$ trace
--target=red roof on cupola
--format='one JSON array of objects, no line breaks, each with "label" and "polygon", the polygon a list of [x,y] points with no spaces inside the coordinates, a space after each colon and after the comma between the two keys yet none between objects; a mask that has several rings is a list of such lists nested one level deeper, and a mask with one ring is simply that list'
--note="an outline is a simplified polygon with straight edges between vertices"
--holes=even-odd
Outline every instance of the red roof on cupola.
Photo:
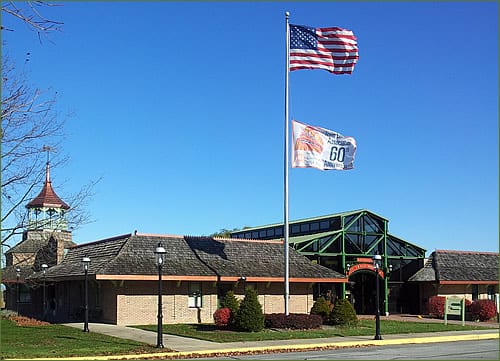
[{"label": "red roof on cupola", "polygon": [[41,191],[37,197],[36,197],[25,206],[28,208],[49,207],[56,208],[61,208],[66,210],[71,207],[63,201],[55,192],[52,187],[50,179],[50,172],[49,163],[47,163],[46,170],[46,179],[43,187]]}]

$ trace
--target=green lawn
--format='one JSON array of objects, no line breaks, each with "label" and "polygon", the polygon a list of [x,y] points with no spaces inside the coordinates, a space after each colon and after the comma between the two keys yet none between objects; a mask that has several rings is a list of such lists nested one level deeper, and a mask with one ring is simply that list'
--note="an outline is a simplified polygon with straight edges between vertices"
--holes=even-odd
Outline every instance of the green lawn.
[{"label": "green lawn", "polygon": [[[358,327],[352,328],[339,328],[331,326],[325,326],[320,330],[296,331],[274,330],[266,329],[260,332],[241,332],[226,330],[219,330],[214,324],[187,324],[163,325],[163,332],[165,333],[217,342],[259,341],[264,340],[277,340],[307,338],[342,337],[351,336],[366,336],[375,335],[375,320],[360,320]],[[414,322],[405,322],[381,320],[381,334],[395,334],[450,331],[486,329],[484,326],[466,326],[438,323]],[[136,326],[142,329],[156,331],[156,325]]]},{"label": "green lawn", "polygon": [[122,354],[130,354],[146,352],[151,353],[159,350],[143,343],[116,338],[91,332],[87,333],[79,329],[61,325],[35,326],[24,327],[16,326],[14,322],[6,319],[0,319],[0,327],[1,358],[21,358],[54,357],[84,356],[99,355]]},{"label": "green lawn", "polygon": [[[17,326],[10,320],[0,319],[0,327],[1,358],[19,358],[89,356],[120,354],[151,353],[159,351],[154,347],[138,342],[116,338],[91,332],[87,334],[80,329],[60,325],[32,326],[27,327]],[[302,331],[267,330],[254,333],[219,330],[214,325],[204,324],[194,324],[164,325],[163,329],[165,333],[173,334],[218,342],[247,341],[282,339],[331,337],[339,336],[375,335],[375,322],[371,320],[361,320],[359,326],[355,328],[338,328],[327,326],[320,330]],[[440,323],[402,322],[381,320],[381,335],[395,333],[411,333],[484,329],[484,326],[475,326],[445,325]],[[156,325],[140,326],[138,327],[156,332]]]}]

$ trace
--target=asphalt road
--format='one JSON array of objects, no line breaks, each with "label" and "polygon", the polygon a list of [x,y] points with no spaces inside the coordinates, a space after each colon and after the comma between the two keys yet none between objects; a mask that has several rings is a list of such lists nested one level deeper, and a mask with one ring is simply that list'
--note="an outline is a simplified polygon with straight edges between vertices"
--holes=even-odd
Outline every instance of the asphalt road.
[{"label": "asphalt road", "polygon": [[412,344],[393,346],[383,346],[339,349],[335,350],[315,351],[284,353],[276,353],[256,355],[223,357],[217,357],[217,360],[419,360],[499,360],[499,343],[497,339],[490,340],[466,341],[423,344]]}]

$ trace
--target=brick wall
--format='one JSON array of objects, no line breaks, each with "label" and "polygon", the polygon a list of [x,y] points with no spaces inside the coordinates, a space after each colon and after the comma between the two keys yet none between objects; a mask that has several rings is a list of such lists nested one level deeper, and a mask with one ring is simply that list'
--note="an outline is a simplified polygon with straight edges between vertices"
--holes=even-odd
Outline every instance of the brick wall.
[{"label": "brick wall", "polygon": [[[448,296],[453,295],[462,297],[464,296],[468,299],[472,301],[472,285],[440,285],[439,290],[437,294],[440,296]],[[488,299],[487,287],[489,286],[480,284],[478,287],[478,299]],[[498,292],[498,286],[495,286],[495,293]]]},{"label": "brick wall", "polygon": [[[124,282],[106,282],[101,284],[101,288],[103,313],[108,321],[115,322],[120,325],[157,324],[158,295],[157,282],[151,281],[126,281]],[[217,286],[214,282],[203,282],[202,287],[202,305],[201,309],[188,307],[188,295],[189,285],[188,281],[178,282],[170,282],[164,281],[162,301],[163,324],[180,323],[213,323],[213,314],[218,307]],[[256,283],[251,286],[256,287],[264,313],[284,313],[283,284]],[[306,284],[290,284],[290,291],[289,313],[309,313],[313,303],[312,289]],[[243,284],[234,283],[234,292],[239,299],[243,298]],[[116,296],[116,320],[112,321],[112,303],[110,299]]]}]

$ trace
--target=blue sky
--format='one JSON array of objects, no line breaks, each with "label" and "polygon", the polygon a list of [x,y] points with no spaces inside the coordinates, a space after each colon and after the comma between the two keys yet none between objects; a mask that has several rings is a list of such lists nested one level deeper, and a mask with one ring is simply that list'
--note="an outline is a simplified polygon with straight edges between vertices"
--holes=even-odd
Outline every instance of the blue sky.
[{"label": "blue sky", "polygon": [[[61,197],[76,191],[90,180],[102,177],[89,208],[94,222],[74,232],[75,242],[82,243],[134,231],[167,234],[209,234],[222,229],[283,222],[283,155],[284,135],[285,11],[290,11],[290,23],[319,27],[338,26],[352,30],[358,38],[360,59],[352,75],[333,75],[321,70],[303,70],[290,73],[290,117],[357,138],[355,169],[346,172],[291,168],[289,182],[290,220],[366,208],[389,219],[389,232],[430,251],[434,249],[498,251],[498,3],[458,2],[371,3],[307,2],[279,3],[67,2],[62,6],[44,10],[47,17],[64,22],[63,30],[40,43],[35,34],[17,23],[15,32],[2,33],[9,55],[21,65],[30,52],[29,70],[33,85],[58,91],[58,110],[74,113],[67,123],[63,152],[71,157],[67,166],[51,171],[54,188]],[[3,23],[8,26],[13,21],[4,16]]]}]

